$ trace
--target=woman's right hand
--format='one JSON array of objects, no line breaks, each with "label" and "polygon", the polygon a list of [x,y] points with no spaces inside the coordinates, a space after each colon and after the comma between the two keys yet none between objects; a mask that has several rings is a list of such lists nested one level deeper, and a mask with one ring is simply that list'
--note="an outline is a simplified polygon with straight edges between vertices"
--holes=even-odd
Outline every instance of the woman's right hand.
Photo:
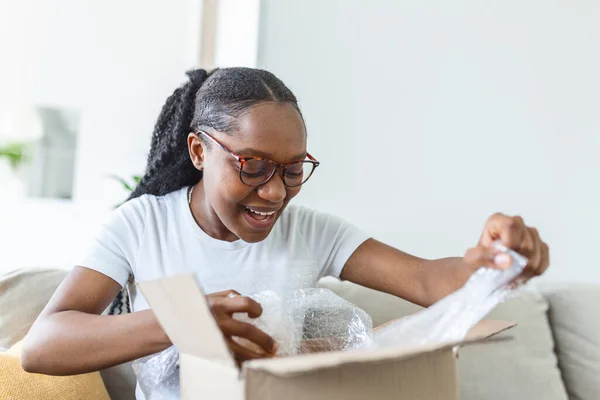
[{"label": "woman's right hand", "polygon": [[[229,347],[233,353],[238,364],[248,360],[275,356],[277,349],[277,345],[273,338],[253,325],[233,319],[233,313],[246,313],[251,318],[258,318],[262,313],[262,308],[259,303],[248,297],[241,296],[237,291],[229,290],[220,292],[207,295],[210,307],[217,323],[222,332]],[[239,340],[234,340],[233,337],[240,338],[250,342],[255,345],[245,346],[241,345]]]}]

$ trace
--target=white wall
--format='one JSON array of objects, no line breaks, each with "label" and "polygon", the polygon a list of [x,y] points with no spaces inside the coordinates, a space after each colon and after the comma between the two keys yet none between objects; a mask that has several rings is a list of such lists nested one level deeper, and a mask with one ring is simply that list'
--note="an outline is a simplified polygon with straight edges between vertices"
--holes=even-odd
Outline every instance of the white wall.
[{"label": "white wall", "polygon": [[9,177],[6,165],[0,165],[0,226],[0,271],[20,266],[71,266],[79,260],[100,223],[112,206],[127,196],[118,183],[107,178],[109,174],[115,174],[126,177],[143,171],[153,126],[164,102],[177,86],[185,81],[185,71],[196,66],[199,58],[201,9],[201,0],[172,1],[168,0],[88,0],[0,0],[0,104],[29,103],[73,108],[81,111],[81,128],[78,145],[74,202],[40,201],[11,196],[17,181]]},{"label": "white wall", "polygon": [[201,1],[135,0],[126,1],[28,0],[17,2],[1,0],[3,65],[2,66],[3,102],[15,102],[15,95],[25,101],[52,106],[72,107],[82,112],[82,120],[76,182],[76,199],[91,200],[109,204],[115,199],[114,188],[119,189],[115,183],[107,179],[108,174],[130,174],[142,172],[153,127],[161,107],[174,89],[186,79],[184,72],[198,63],[200,39]]},{"label": "white wall", "polygon": [[303,190],[299,201],[345,217],[384,241],[425,258],[458,255],[477,242],[485,219],[495,211],[523,215],[526,222],[537,227],[551,247],[552,266],[545,279],[600,282],[600,264],[596,250],[600,242],[600,73],[600,3],[595,1],[517,0],[486,2],[471,0],[455,2],[406,0],[283,1],[262,0],[258,65],[277,73],[298,95],[308,124],[309,149],[323,164]]},{"label": "white wall", "polygon": [[107,205],[115,200],[113,188],[119,189],[114,182],[107,180],[107,175],[115,173],[127,176],[143,172],[152,131],[157,117],[163,104],[174,89],[186,80],[185,71],[195,66],[198,60],[201,10],[199,0],[172,1],[164,0],[157,1],[130,0],[123,2],[89,2],[88,41],[82,48],[86,48],[84,63],[80,66],[86,69],[85,79],[77,84],[83,87],[82,100],[86,105],[83,117],[76,186],[76,199],[86,201],[103,199]]},{"label": "white wall", "polygon": [[259,30],[260,0],[219,0],[217,4],[217,11],[215,51],[214,60],[216,66],[221,67],[239,66],[252,67],[256,67],[256,62]]}]

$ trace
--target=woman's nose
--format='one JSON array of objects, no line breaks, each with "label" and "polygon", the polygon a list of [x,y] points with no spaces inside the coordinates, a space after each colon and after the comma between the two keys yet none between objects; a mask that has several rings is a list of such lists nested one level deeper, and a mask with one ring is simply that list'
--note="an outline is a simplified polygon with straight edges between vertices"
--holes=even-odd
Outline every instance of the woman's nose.
[{"label": "woman's nose", "polygon": [[257,187],[257,192],[260,197],[270,202],[276,203],[280,203],[285,199],[286,195],[286,188],[283,181],[282,177],[280,173],[275,173],[268,181],[261,185]]}]

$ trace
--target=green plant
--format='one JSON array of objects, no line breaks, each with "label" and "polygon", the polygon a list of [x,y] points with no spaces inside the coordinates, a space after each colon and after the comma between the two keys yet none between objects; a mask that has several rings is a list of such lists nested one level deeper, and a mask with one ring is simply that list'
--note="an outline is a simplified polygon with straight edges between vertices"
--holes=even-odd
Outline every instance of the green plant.
[{"label": "green plant", "polygon": [[0,148],[0,158],[2,157],[6,158],[13,169],[18,168],[26,159],[26,149],[27,145],[24,143],[11,143]]},{"label": "green plant", "polygon": [[115,180],[119,182],[126,191],[131,192],[132,192],[139,183],[142,177],[143,176],[137,175],[135,175],[131,176],[130,180],[120,177],[116,175],[111,175],[110,177]]},{"label": "green plant", "polygon": [[[128,179],[123,178],[114,174],[109,177],[118,182],[122,185],[123,189],[130,193],[134,190],[141,180],[142,176],[140,175],[133,175]],[[125,201],[122,201],[124,202],[115,205],[114,208],[117,208],[122,205]]]}]

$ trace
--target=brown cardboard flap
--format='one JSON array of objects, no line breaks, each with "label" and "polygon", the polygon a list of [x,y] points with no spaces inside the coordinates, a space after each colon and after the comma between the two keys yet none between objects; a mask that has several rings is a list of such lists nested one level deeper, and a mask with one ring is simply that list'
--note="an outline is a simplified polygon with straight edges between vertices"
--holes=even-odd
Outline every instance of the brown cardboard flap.
[{"label": "brown cardboard flap", "polygon": [[488,338],[513,327],[517,325],[515,322],[496,320],[482,320],[469,330],[465,338],[465,342],[477,341]]},{"label": "brown cardboard flap", "polygon": [[204,295],[193,274],[186,274],[137,283],[143,294],[154,312],[159,322],[179,352],[189,354],[237,368],[222,334],[213,317]]},{"label": "brown cardboard flap", "polygon": [[332,368],[347,364],[377,362],[394,359],[398,360],[407,359],[434,352],[451,350],[452,348],[460,345],[482,341],[498,333],[517,325],[512,322],[502,321],[484,320],[471,329],[463,341],[447,343],[438,343],[423,345],[401,346],[372,349],[365,349],[343,352],[336,352],[320,353],[289,357],[269,359],[254,360],[244,363],[244,370],[250,369],[261,371],[280,376],[294,376],[315,370]]},{"label": "brown cardboard flap", "polygon": [[334,399],[353,400],[388,400],[392,399],[429,400],[459,400],[456,358],[452,350],[422,354],[406,360],[395,359],[362,363],[348,364],[335,368],[309,371],[305,374],[294,376],[279,376],[263,371],[248,370],[246,377],[246,400],[330,400]]},{"label": "brown cardboard flap", "polygon": [[281,376],[294,376],[316,370],[332,368],[347,364],[376,362],[394,359],[401,360],[432,352],[445,350],[453,347],[457,344],[436,344],[432,345],[411,346],[375,349],[366,349],[343,352],[334,352],[318,353],[289,357],[266,359],[261,359],[249,361],[243,364],[245,370],[258,370]]}]

